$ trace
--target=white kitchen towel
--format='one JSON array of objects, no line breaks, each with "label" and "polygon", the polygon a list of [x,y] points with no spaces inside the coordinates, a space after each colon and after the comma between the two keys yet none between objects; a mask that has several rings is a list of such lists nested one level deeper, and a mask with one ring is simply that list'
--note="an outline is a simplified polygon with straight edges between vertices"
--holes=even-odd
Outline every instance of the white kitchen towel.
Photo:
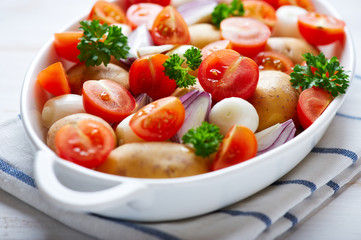
[{"label": "white kitchen towel", "polygon": [[272,239],[287,231],[315,210],[355,176],[361,169],[359,158],[361,151],[361,94],[361,76],[356,75],[354,79],[348,96],[321,140],[307,157],[289,173],[268,187],[252,196],[226,208],[198,217],[178,221],[155,223],[140,223],[108,218],[91,214],[69,212],[55,207],[44,200],[39,193],[33,178],[33,159],[35,151],[26,135],[20,119],[12,119],[0,125],[0,187],[23,201],[72,228],[100,239],[216,239]]}]

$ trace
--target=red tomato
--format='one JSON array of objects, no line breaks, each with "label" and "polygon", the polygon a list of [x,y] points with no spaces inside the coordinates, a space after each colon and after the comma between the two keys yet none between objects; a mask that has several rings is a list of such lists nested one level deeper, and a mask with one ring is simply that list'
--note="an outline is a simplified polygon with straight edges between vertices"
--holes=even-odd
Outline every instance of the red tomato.
[{"label": "red tomato", "polygon": [[185,111],[184,107],[179,98],[171,96],[171,97],[162,98],[147,105],[135,113],[135,115],[130,119],[129,125],[134,132],[136,134],[143,139],[149,141],[163,141],[168,139],[178,132],[182,125],[184,121],[185,117]]},{"label": "red tomato", "polygon": [[209,55],[214,52],[218,50],[225,49],[230,49],[232,48],[231,44],[229,40],[220,40],[211,43],[202,48],[201,55],[202,53],[202,60],[203,60]]},{"label": "red tomato", "polygon": [[298,102],[297,109],[297,113],[300,124],[305,129],[309,127],[323,112],[329,104],[333,99],[332,95],[328,92],[322,89],[316,88],[317,87],[312,87],[301,92]]},{"label": "red tomato", "polygon": [[177,86],[174,80],[170,79],[164,73],[164,68],[163,64],[169,57],[163,54],[156,54],[143,57],[136,60],[131,66],[129,73],[129,81],[131,92],[135,95],[142,93],[146,93],[154,100],[164,97],[168,96],[174,92]]},{"label": "red tomato", "polygon": [[277,20],[276,13],[275,9],[269,4],[262,1],[250,0],[248,1],[244,1],[243,4],[245,11],[244,17],[248,17],[257,19],[265,24],[271,29],[275,26]]},{"label": "red tomato", "polygon": [[290,74],[293,70],[294,64],[292,60],[283,54],[271,51],[266,51],[260,53],[255,57],[253,59],[257,64],[258,65],[260,70],[276,70],[284,72],[288,74]]},{"label": "red tomato", "polygon": [[84,83],[82,92],[84,109],[89,113],[98,116],[111,123],[119,122],[132,113],[136,106],[136,102],[134,98],[130,92],[126,89],[117,83],[113,81],[109,80],[89,80]]},{"label": "red tomato", "polygon": [[128,7],[134,4],[145,3],[152,3],[157,4],[163,6],[167,6],[169,5],[171,0],[126,0],[126,6],[128,6]]},{"label": "red tomato", "polygon": [[167,6],[159,13],[154,22],[151,31],[151,33],[154,43],[158,45],[169,44],[188,44],[190,41],[190,35],[188,27],[180,13],[172,6]]},{"label": "red tomato", "polygon": [[243,162],[256,156],[257,152],[257,141],[255,135],[251,130],[246,127],[238,125],[234,125],[228,132],[224,138],[222,142],[211,167],[212,171],[217,170],[237,164]]},{"label": "red tomato", "polygon": [[37,81],[40,85],[41,86],[50,93],[56,96],[62,95],[65,94],[70,94],[71,92],[67,77],[66,72],[61,62],[56,62],[40,72],[37,77]]},{"label": "red tomato", "polygon": [[255,55],[264,50],[268,39],[270,37],[271,33],[270,29],[263,23],[257,20],[252,18],[242,17],[231,17],[222,21],[220,25],[220,29],[222,38],[225,39],[230,40],[233,49],[243,55],[251,57]]},{"label": "red tomato", "polygon": [[257,64],[251,59],[243,56],[233,50],[226,49],[224,50],[219,50],[211,54],[203,60],[199,68],[198,75],[199,82],[206,92],[210,93],[215,101],[219,101],[225,98],[232,97],[239,97],[247,100],[254,92],[258,83],[259,71]]},{"label": "red tomato", "polygon": [[305,9],[310,12],[315,12],[315,8],[312,2],[312,0],[278,0],[278,7],[286,5],[293,5],[301,7]]},{"label": "red tomato", "polygon": [[98,166],[105,161],[110,152],[115,148],[115,141],[114,134],[105,125],[93,120],[82,120],[74,124],[67,124],[59,129],[55,136],[55,143],[56,153],[62,158],[88,168],[93,168]]},{"label": "red tomato", "polygon": [[99,20],[101,24],[107,23],[108,24],[123,23],[127,23],[127,19],[126,19],[124,11],[117,5],[113,3],[105,1],[100,0],[95,3],[88,17],[88,19],[92,20],[95,19]]},{"label": "red tomato", "polygon": [[80,52],[77,48],[78,43],[80,42],[80,38],[83,36],[83,32],[64,32],[62,33],[55,33],[54,36],[54,46],[56,51],[58,55],[59,56],[69,61],[79,63],[79,59],[77,57],[80,53]]},{"label": "red tomato", "polygon": [[344,31],[345,23],[341,20],[329,15],[312,12],[307,13],[307,14],[299,16],[298,21],[298,26],[301,34],[305,39],[308,42],[314,45],[326,45],[334,42],[343,38],[344,36]]},{"label": "red tomato", "polygon": [[157,4],[151,3],[138,3],[140,4],[135,4],[131,6],[127,9],[126,16],[129,21],[129,23],[133,29],[143,24],[146,24],[149,31],[152,27],[154,21],[157,16],[161,11],[163,7]]}]

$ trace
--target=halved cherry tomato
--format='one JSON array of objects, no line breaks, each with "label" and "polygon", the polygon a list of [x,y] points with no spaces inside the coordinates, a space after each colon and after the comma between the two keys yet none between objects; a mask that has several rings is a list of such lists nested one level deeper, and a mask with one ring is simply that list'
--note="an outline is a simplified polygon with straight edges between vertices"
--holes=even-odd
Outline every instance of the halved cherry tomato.
[{"label": "halved cherry tomato", "polygon": [[78,58],[77,57],[80,53],[80,52],[77,48],[78,43],[80,42],[80,38],[83,36],[83,32],[63,32],[61,33],[55,33],[54,36],[54,43],[55,49],[58,55],[59,56],[69,61],[75,62],[78,63],[80,62]]},{"label": "halved cherry tomato", "polygon": [[247,100],[254,92],[258,83],[259,71],[257,64],[250,58],[241,56],[239,53],[233,50],[225,49],[223,50],[219,50],[211,54],[203,60],[199,68],[198,77],[200,83],[204,90],[210,93],[215,101],[219,101],[225,98],[232,97],[239,97]]},{"label": "halved cherry tomato", "polygon": [[65,94],[70,94],[71,90],[68,82],[68,78],[66,74],[66,72],[61,62],[56,62],[40,72],[37,77],[37,81],[45,90],[54,95],[57,96]]},{"label": "halved cherry tomato", "polygon": [[305,129],[309,127],[323,112],[329,104],[333,99],[332,95],[328,92],[320,88],[312,87],[301,92],[298,102],[297,109],[297,113],[300,124]]},{"label": "halved cherry tomato", "polygon": [[154,22],[151,31],[152,38],[155,44],[159,45],[168,44],[188,44],[190,41],[190,35],[188,27],[180,13],[172,6],[167,6],[159,13]]},{"label": "halved cherry tomato", "polygon": [[178,132],[182,125],[184,121],[185,115],[185,111],[184,107],[179,98],[171,96],[171,97],[162,98],[147,105],[135,113],[135,115],[130,119],[129,125],[136,135],[147,141],[163,141],[168,139]]},{"label": "halved cherry tomato", "polygon": [[244,17],[248,17],[257,19],[265,24],[271,29],[275,26],[277,20],[276,13],[275,9],[269,4],[263,1],[249,0],[250,1],[245,1],[243,2],[244,10],[245,10]]},{"label": "halved cherry tomato", "polygon": [[114,134],[103,124],[94,120],[82,120],[74,124],[68,124],[60,128],[55,135],[55,143],[56,153],[62,158],[88,168],[93,168],[98,166],[105,161],[110,152],[115,148],[115,141]]},{"label": "halved cherry tomato", "polygon": [[174,92],[177,86],[174,80],[171,79],[163,73],[164,69],[163,63],[170,57],[163,54],[156,54],[143,57],[136,60],[131,66],[129,73],[129,81],[131,92],[135,95],[142,93],[146,93],[154,100],[164,97],[168,96]]},{"label": "halved cherry tomato", "polygon": [[157,4],[151,3],[138,3],[140,4],[136,4],[132,5],[127,9],[126,16],[129,21],[129,23],[133,29],[143,24],[146,24],[148,29],[150,30],[152,28],[154,21],[157,16],[161,11],[163,8],[162,6]]},{"label": "halved cherry tomato", "polygon": [[128,7],[134,4],[145,3],[152,3],[157,4],[163,6],[168,6],[170,4],[171,0],[126,0],[126,6]]},{"label": "halved cherry tomato", "polygon": [[130,92],[126,89],[117,83],[113,81],[109,80],[89,80],[84,83],[82,92],[84,109],[86,110],[86,112],[100,117],[108,122],[113,123],[119,122],[132,113],[136,106],[136,102],[134,98]]},{"label": "halved cherry tomato", "polygon": [[233,49],[241,54],[249,57],[254,56],[260,52],[263,51],[266,45],[267,41],[271,34],[270,29],[263,23],[257,20],[252,18],[242,17],[231,17],[222,21],[220,25],[220,29],[222,38],[225,39],[230,40]]},{"label": "halved cherry tomato", "polygon": [[267,51],[259,53],[255,58],[254,56],[253,60],[258,64],[260,70],[276,70],[284,72],[288,74],[290,74],[293,70],[294,64],[292,60],[286,56],[280,53],[272,51]]},{"label": "halved cherry tomato", "polygon": [[127,23],[127,19],[126,19],[124,11],[117,5],[113,3],[101,0],[95,3],[88,17],[88,19],[92,20],[95,19],[99,20],[101,24],[108,23],[106,24]]},{"label": "halved cherry tomato", "polygon": [[217,170],[237,164],[243,162],[256,156],[257,152],[257,141],[255,135],[251,130],[246,127],[238,125],[234,125],[228,132],[224,138],[222,142],[211,167],[212,171]]},{"label": "halved cherry tomato", "polygon": [[301,7],[305,9],[310,12],[315,12],[315,8],[312,2],[312,0],[278,0],[278,7],[280,7],[286,5],[293,5]]},{"label": "halved cherry tomato", "polygon": [[220,40],[211,43],[202,48],[201,54],[202,56],[202,60],[203,60],[209,55],[214,52],[218,50],[225,49],[230,49],[232,48],[231,44],[229,40]]},{"label": "halved cherry tomato", "polygon": [[298,26],[301,34],[305,39],[308,42],[314,45],[326,45],[334,42],[343,38],[345,33],[344,32],[345,23],[343,21],[331,16],[314,12],[310,12],[306,14],[299,16],[298,21]]}]

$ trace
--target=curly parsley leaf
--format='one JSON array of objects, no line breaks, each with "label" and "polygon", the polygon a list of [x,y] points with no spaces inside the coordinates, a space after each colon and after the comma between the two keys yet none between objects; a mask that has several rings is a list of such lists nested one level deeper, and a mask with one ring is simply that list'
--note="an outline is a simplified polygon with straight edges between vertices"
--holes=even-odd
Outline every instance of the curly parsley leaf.
[{"label": "curly parsley leaf", "polygon": [[91,21],[81,21],[80,23],[81,27],[79,29],[83,30],[83,36],[80,41],[77,47],[81,52],[77,58],[81,61],[85,61],[86,66],[92,66],[99,65],[103,63],[105,66],[110,62],[111,56],[118,60],[126,58],[129,52],[129,49],[127,37],[123,35],[121,31],[121,27],[115,26],[109,26],[106,24],[100,24],[98,20],[93,20]]},{"label": "curly parsley leaf", "polygon": [[211,17],[212,15],[212,22],[218,29],[220,26],[221,21],[229,17],[234,16],[243,16],[245,11],[241,0],[233,0],[230,5],[223,3],[218,4],[213,11]]},{"label": "curly parsley leaf", "polygon": [[[202,61],[201,56],[202,58],[201,52],[198,48],[192,47],[187,50],[183,56],[187,59],[186,60],[182,58],[177,54],[173,54],[165,61],[163,65],[165,69],[164,70],[165,75],[169,76],[169,78],[175,80],[178,87],[186,87],[194,85],[196,82],[196,77],[189,74],[189,70],[196,70],[200,65]],[[182,67],[182,64],[186,61],[188,67]]]},{"label": "curly parsley leaf", "polygon": [[314,87],[318,87],[330,92],[334,97],[345,92],[349,85],[349,77],[348,73],[344,71],[337,58],[333,56],[331,59],[327,59],[323,53],[316,56],[309,53],[303,55],[305,59],[307,64],[306,66],[302,66],[298,64],[294,66],[293,72],[290,74],[292,86],[297,89],[301,88],[303,90]]},{"label": "curly parsley leaf", "polygon": [[183,143],[187,143],[192,144],[195,149],[195,154],[198,156],[206,157],[212,154],[213,153],[217,152],[223,137],[220,133],[219,127],[213,124],[211,124],[207,122],[203,122],[202,125],[195,129],[190,129],[182,138]]}]

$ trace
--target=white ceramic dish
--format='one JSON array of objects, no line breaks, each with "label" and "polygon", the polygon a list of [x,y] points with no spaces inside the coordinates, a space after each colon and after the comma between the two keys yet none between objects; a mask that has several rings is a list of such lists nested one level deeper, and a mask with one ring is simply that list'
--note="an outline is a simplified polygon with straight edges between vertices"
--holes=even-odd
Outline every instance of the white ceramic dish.
[{"label": "white ceramic dish", "polygon": [[[336,98],[317,121],[313,125],[293,139],[280,147],[243,163],[225,169],[196,176],[173,179],[137,179],[110,175],[90,170],[60,159],[48,148],[44,142],[46,131],[41,124],[40,114],[43,105],[49,96],[39,86],[36,82],[36,76],[43,69],[58,60],[52,44],[53,39],[50,39],[37,55],[26,74],[21,97],[21,109],[22,119],[26,130],[37,150],[34,169],[37,186],[47,200],[63,208],[79,211],[90,212],[110,217],[141,221],[159,221],[179,219],[195,216],[210,212],[234,203],[255,193],[272,183],[296,166],[312,149],[320,139],[344,100],[345,94]],[[350,70],[352,75],[355,63],[353,46],[349,32],[346,28],[346,38],[344,42],[337,43],[323,49],[327,56],[337,55],[346,70]],[[328,5],[326,1],[319,0],[314,2],[318,11],[341,18],[333,8]],[[76,29],[76,23],[66,29]]]}]

